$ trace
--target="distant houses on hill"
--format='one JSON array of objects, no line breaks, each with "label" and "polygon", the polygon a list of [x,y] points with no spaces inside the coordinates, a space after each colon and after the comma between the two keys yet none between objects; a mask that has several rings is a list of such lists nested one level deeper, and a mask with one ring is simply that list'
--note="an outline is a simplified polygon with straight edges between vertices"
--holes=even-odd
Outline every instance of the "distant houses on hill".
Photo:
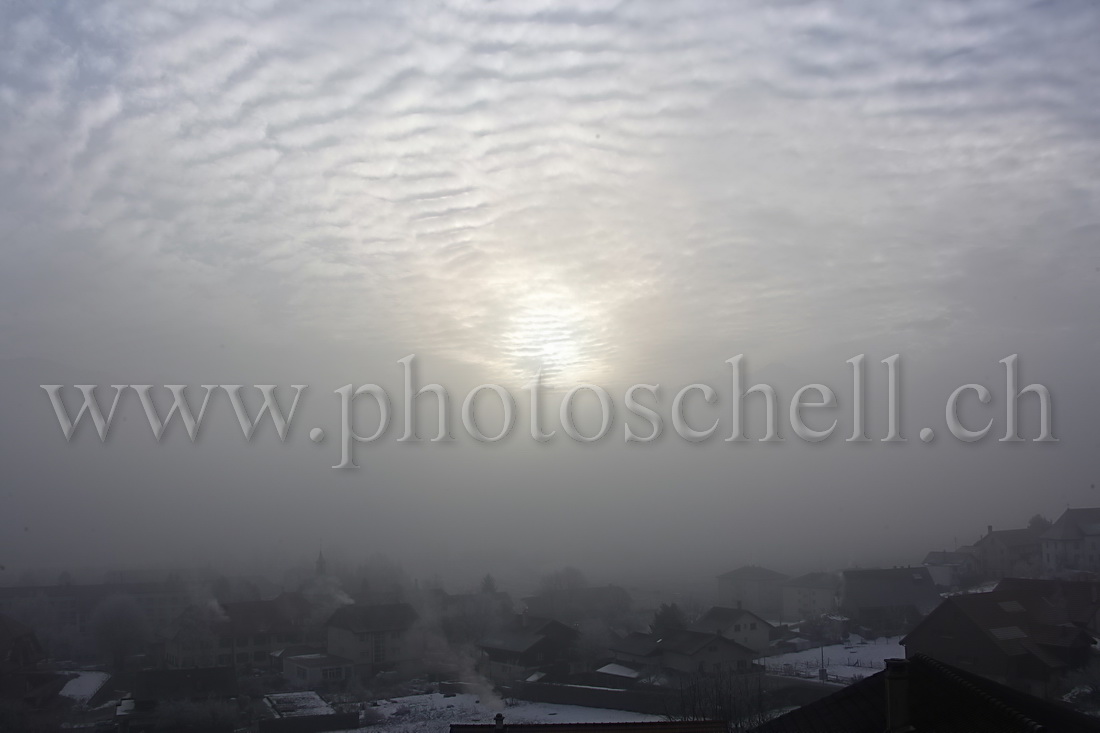
[{"label": "distant houses on hill", "polygon": [[750,565],[723,574],[718,577],[718,602],[720,606],[733,607],[741,606],[769,618],[778,618],[781,612],[782,604],[781,584],[788,579],[786,575],[760,566]]}]

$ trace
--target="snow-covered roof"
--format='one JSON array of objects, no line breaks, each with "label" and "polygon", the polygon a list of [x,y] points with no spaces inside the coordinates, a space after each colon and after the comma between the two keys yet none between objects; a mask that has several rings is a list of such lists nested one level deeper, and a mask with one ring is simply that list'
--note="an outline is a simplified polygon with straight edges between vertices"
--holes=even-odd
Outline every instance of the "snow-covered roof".
[{"label": "snow-covered roof", "polygon": [[610,663],[596,670],[597,672],[620,677],[635,679],[639,677],[639,672],[627,666],[615,663]]},{"label": "snow-covered roof", "polygon": [[71,699],[79,703],[85,703],[98,692],[101,688],[110,678],[109,673],[98,671],[79,671],[77,676],[67,682],[59,694],[64,697]]},{"label": "snow-covered roof", "polygon": [[274,693],[265,696],[264,701],[277,717],[294,717],[328,715],[336,713],[334,709],[315,692],[311,691],[302,691],[300,692]]}]

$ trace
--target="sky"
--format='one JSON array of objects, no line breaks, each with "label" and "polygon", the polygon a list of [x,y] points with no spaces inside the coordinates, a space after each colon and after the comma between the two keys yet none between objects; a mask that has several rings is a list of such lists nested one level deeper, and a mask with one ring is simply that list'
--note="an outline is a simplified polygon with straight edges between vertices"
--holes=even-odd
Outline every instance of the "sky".
[{"label": "sky", "polygon": [[[1054,518],[1068,506],[1097,506],[1100,333],[1100,8],[1091,2],[856,3],[598,2],[320,2],[10,2],[0,8],[0,448],[0,564],[7,568],[218,563],[249,567],[312,556],[321,545],[350,559],[385,552],[419,575],[523,574],[573,564],[597,578],[706,577],[753,561],[788,572],[920,562],[926,551],[974,542],[988,526],[1022,526],[1035,512]],[[284,443],[268,423],[246,442],[223,392],[215,395],[198,441],[172,423],[159,443],[152,438],[135,392],[124,394],[108,441],[86,423],[66,442],[42,384],[69,384],[68,407],[79,408],[75,384],[99,384],[106,410],[114,384],[186,384],[197,411],[203,384],[245,384],[309,385]],[[340,385],[380,384],[393,398],[390,432],[357,448],[360,470],[339,469]],[[417,384],[441,383],[449,392],[453,441],[434,443],[434,398],[420,399],[422,441],[402,442],[402,359],[415,354]],[[474,441],[459,416],[469,390],[491,382],[515,397],[516,429],[496,444]],[[615,410],[607,436],[589,444],[568,438],[557,412],[566,390],[583,383],[605,387]],[[731,358],[741,353],[746,387],[763,380],[777,388],[781,443],[765,443],[762,398],[748,404],[749,442],[730,442]],[[1020,398],[1022,443],[1002,443],[1007,396],[1002,358],[1019,353],[1020,387],[1038,381],[1051,391],[1055,443],[1037,443],[1038,399]],[[792,434],[787,407],[797,387],[822,382],[837,392],[837,432],[812,446]],[[964,444],[947,434],[944,403],[955,387],[983,383],[992,403],[963,400],[967,425],[996,421],[986,440]],[[664,415],[664,434],[652,443],[627,443],[623,426],[649,431],[624,405],[631,384],[661,385],[646,401]],[[714,406],[695,390],[686,409],[697,429],[721,420],[712,439],[683,441],[671,427],[673,395],[694,382],[715,388]],[[886,358],[900,353],[903,443],[886,443]],[[866,354],[868,443],[850,443],[854,392],[848,359]],[[542,370],[545,443],[528,435],[528,385]],[[601,425],[592,391],[577,396],[578,430],[592,436]],[[492,435],[504,419],[500,401],[482,391],[477,425]],[[368,398],[357,401],[361,436],[379,419]]]}]

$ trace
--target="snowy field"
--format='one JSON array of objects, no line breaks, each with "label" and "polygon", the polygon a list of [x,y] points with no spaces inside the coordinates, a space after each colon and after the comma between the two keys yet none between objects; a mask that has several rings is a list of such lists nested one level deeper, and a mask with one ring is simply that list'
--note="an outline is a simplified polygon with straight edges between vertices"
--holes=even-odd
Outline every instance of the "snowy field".
[{"label": "snowy field", "polygon": [[772,674],[795,674],[801,676],[816,677],[824,654],[824,660],[830,679],[847,683],[857,678],[869,676],[885,668],[884,660],[890,658],[905,658],[905,649],[899,644],[901,636],[872,640],[863,640],[857,635],[852,635],[848,643],[832,645],[768,657],[765,661],[768,672]]},{"label": "snowy field", "polygon": [[383,716],[382,722],[359,729],[365,733],[410,733],[423,731],[427,733],[447,732],[451,723],[492,723],[497,711],[505,715],[505,723],[627,722],[663,720],[662,717],[622,711],[519,701],[516,705],[504,705],[498,701],[480,701],[476,695],[464,694],[448,697],[435,693],[381,701],[378,707],[367,708]]}]

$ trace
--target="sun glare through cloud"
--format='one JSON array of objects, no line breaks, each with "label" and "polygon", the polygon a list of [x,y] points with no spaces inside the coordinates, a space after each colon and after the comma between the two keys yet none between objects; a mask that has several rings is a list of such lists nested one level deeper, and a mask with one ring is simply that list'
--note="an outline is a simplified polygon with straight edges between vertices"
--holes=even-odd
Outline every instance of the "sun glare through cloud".
[{"label": "sun glare through cloud", "polygon": [[532,292],[515,304],[502,345],[508,360],[518,375],[530,376],[540,370],[547,386],[555,386],[572,381],[591,379],[599,375],[600,365],[589,350],[597,337],[598,321],[595,315],[571,297],[549,296],[543,293]]}]

